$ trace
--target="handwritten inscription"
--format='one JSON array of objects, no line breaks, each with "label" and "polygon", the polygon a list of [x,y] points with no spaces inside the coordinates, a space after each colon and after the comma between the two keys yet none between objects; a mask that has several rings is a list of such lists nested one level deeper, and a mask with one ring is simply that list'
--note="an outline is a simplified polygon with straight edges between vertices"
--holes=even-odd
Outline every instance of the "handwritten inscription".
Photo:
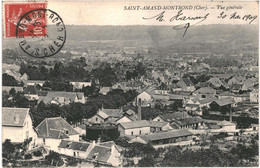
[{"label": "handwritten inscription", "polygon": [[[190,16],[186,16],[184,15],[182,10],[179,10],[177,14],[173,16],[168,20],[166,21],[171,22],[178,21],[183,21],[186,23],[182,24],[173,25],[173,29],[176,30],[184,29],[184,32],[183,37],[184,37],[189,27],[192,27],[190,26],[198,24],[200,23],[207,19],[209,15],[209,13],[207,13],[204,15]],[[166,22],[165,15],[166,11],[164,11],[154,16],[150,17],[143,17],[144,20],[147,20],[154,19],[160,22]],[[185,22],[187,21],[193,21],[193,24],[189,23],[191,22]]]},{"label": "handwritten inscription", "polygon": [[[184,14],[183,10],[180,10],[176,13],[178,14],[173,14],[172,17],[169,11],[168,14],[165,10],[157,14],[147,17],[142,17],[142,19],[147,20],[152,20],[160,22],[168,22],[172,24],[174,30],[179,30],[184,29],[183,38],[187,32],[187,30],[191,27],[200,23],[203,22],[209,18],[210,14],[209,12],[203,14],[191,15],[192,16],[186,15]],[[226,14],[224,10],[217,15],[217,18],[215,14],[216,19],[223,19],[236,20],[240,20],[248,23],[249,24],[250,24],[257,19],[258,15],[246,14],[241,15],[237,12],[235,12],[230,14]],[[218,6],[219,9],[223,8],[220,6]],[[234,7],[229,7],[228,9],[232,8],[236,8]],[[176,22],[178,22],[178,24],[173,24]]]}]

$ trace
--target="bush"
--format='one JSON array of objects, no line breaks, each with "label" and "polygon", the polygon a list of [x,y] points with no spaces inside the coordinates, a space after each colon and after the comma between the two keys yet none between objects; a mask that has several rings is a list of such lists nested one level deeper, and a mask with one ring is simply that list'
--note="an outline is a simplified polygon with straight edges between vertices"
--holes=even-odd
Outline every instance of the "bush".
[{"label": "bush", "polygon": [[42,156],[42,152],[40,151],[37,151],[33,152],[33,155],[37,157],[40,156]]},{"label": "bush", "polygon": [[32,154],[27,154],[23,157],[26,159],[32,159]]}]

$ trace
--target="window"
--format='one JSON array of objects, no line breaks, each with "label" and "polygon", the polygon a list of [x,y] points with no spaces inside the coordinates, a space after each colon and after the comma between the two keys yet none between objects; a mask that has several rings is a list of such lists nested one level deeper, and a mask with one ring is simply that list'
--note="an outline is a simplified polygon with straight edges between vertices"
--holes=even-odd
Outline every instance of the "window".
[{"label": "window", "polygon": [[140,136],[141,134],[141,129],[139,132]]},{"label": "window", "polygon": [[45,145],[45,138],[43,138],[43,142]]},{"label": "window", "polygon": [[99,153],[94,153],[92,157],[92,159],[96,160],[95,159],[97,158],[98,154]]},{"label": "window", "polygon": [[132,130],[131,135],[133,135],[133,131]]},{"label": "window", "polygon": [[206,98],[206,95],[202,95],[202,98]]},{"label": "window", "polygon": [[30,138],[29,137],[29,131],[26,131],[26,139]]},{"label": "window", "polygon": [[73,152],[74,157],[77,155],[75,154],[77,153]]},{"label": "window", "polygon": [[96,118],[96,121],[98,121],[98,118]]}]

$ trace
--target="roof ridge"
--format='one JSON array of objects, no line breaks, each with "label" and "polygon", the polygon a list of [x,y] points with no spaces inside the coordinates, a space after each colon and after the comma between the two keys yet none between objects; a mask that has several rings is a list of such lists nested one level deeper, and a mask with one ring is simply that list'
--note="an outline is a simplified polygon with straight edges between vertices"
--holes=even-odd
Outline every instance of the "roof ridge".
[{"label": "roof ridge", "polygon": [[46,127],[47,137],[49,137],[48,124],[48,118],[46,118]]}]

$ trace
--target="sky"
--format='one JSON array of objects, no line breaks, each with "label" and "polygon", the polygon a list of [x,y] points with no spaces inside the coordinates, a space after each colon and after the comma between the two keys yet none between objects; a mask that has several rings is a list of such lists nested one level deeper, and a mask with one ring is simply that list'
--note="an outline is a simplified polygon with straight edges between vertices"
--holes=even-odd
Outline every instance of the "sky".
[{"label": "sky", "polygon": [[[206,20],[200,23],[200,25],[205,24],[249,24],[249,20],[247,21],[240,19],[230,19],[230,15],[236,12],[241,18],[245,15],[257,16],[257,18],[250,24],[258,24],[258,3],[256,2],[199,2],[201,3],[193,2],[94,2],[96,1],[89,2],[79,1],[75,2],[67,1],[48,1],[48,8],[54,11],[60,15],[66,25],[132,25],[165,25],[180,24],[184,21],[179,21],[169,22],[170,18],[178,13],[178,10],[169,10],[165,11],[164,17],[165,21],[163,22],[156,21],[155,19],[144,20],[143,17],[151,17],[157,15],[165,10],[124,10],[124,7],[133,6],[138,6],[142,7],[147,6],[180,6],[191,5],[193,8],[192,10],[183,10],[183,15],[190,16],[205,16],[208,12],[209,14]],[[202,10],[193,10],[197,5],[206,6],[209,8],[214,7],[214,9]],[[223,19],[217,18],[222,11],[227,16]],[[232,9],[228,10],[226,9],[231,6],[242,7],[242,9]],[[225,6],[225,9],[217,9],[217,5]],[[193,22],[199,22],[198,21],[190,21]]]}]

